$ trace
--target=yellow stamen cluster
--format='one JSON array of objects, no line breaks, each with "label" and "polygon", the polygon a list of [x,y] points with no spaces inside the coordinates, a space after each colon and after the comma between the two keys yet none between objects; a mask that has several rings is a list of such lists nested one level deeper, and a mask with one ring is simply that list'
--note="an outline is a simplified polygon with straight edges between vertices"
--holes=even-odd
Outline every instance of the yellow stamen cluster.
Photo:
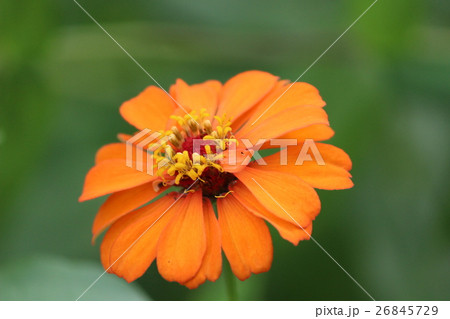
[{"label": "yellow stamen cluster", "polygon": [[215,116],[214,118],[217,120],[219,125],[217,125],[215,131],[213,131],[204,137],[204,139],[213,140],[215,140],[219,141],[219,147],[224,151],[226,147],[226,143],[231,139],[227,139],[227,136],[232,133],[231,132],[231,121],[230,121],[224,117]]},{"label": "yellow stamen cluster", "polygon": [[[193,180],[198,180],[202,181],[201,176],[204,170],[208,167],[213,167],[223,173],[223,169],[218,162],[223,157],[222,152],[227,148],[228,144],[235,141],[231,133],[230,120],[225,117],[213,117],[217,120],[217,124],[214,130],[209,119],[210,115],[203,108],[198,115],[194,110],[189,115],[181,116],[171,116],[177,122],[177,126],[173,126],[169,131],[161,132],[163,135],[158,142],[149,145],[148,149],[153,152],[153,156],[156,162],[157,173],[163,180],[167,184],[169,184],[166,179],[167,175],[176,177],[171,183],[179,184],[182,178],[187,177]],[[190,156],[189,152],[182,148],[183,144],[188,138],[208,140],[215,146],[216,152],[212,152],[211,145],[204,145],[206,155],[201,155],[195,152]]]}]

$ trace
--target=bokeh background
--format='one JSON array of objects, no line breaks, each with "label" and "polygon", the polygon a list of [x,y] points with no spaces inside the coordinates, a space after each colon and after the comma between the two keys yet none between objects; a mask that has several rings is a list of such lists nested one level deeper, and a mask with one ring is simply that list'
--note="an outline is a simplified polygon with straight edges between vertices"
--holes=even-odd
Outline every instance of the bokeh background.
[{"label": "bokeh background", "polygon": [[[354,189],[342,191],[319,191],[323,208],[315,223],[313,237],[378,300],[432,299],[450,300],[450,149],[449,145],[450,51],[450,2],[436,0],[379,0],[367,14],[300,79],[318,87],[327,104],[326,110],[336,134],[331,142],[347,151],[353,159]],[[91,246],[91,223],[103,199],[78,204],[85,174],[93,164],[94,154],[101,145],[116,141],[117,132],[133,133],[133,129],[119,116],[118,106],[154,82],[72,1],[1,0],[0,7],[0,300],[51,299],[76,299],[101,273],[98,244]],[[194,83],[210,79],[226,80],[237,73],[251,69],[265,70],[284,78],[294,80],[371,4],[371,0],[212,1],[208,0],[128,1],[78,0],[136,60],[166,88],[178,78]],[[295,247],[274,233],[274,262],[270,271],[236,283],[240,300],[368,300],[367,296],[310,240]],[[193,291],[161,279],[154,264],[142,278],[130,284],[107,273],[82,299],[113,300],[227,300],[226,285],[223,276],[215,283],[207,283]]]}]

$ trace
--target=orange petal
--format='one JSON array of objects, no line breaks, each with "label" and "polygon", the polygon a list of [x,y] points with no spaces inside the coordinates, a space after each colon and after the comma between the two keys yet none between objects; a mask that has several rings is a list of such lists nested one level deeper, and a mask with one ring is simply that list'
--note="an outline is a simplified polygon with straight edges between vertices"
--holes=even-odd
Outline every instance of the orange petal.
[{"label": "orange petal", "polygon": [[253,112],[252,108],[251,110],[250,108],[249,110],[242,114],[237,118],[236,119],[232,119],[231,124],[232,131],[236,133],[240,131],[239,130],[247,124],[249,118]]},{"label": "orange petal", "polygon": [[246,71],[233,77],[224,84],[222,92],[221,99],[218,110],[218,114],[221,115],[225,114],[232,119],[236,119],[256,104],[273,88],[277,81],[278,77],[266,72],[258,71]]},{"label": "orange petal", "polygon": [[[295,139],[300,143],[307,139],[311,139],[315,141],[321,141],[330,139],[334,135],[334,131],[328,125],[322,124],[318,124],[316,125],[311,125],[307,127],[287,133],[279,137],[279,139]],[[262,145],[260,149],[265,149],[272,148],[280,146],[272,146],[269,140]]]},{"label": "orange petal", "polygon": [[315,143],[321,155],[325,162],[325,163],[329,163],[334,165],[339,166],[349,171],[351,170],[352,166],[352,162],[348,154],[341,149],[335,146],[329,144],[319,143]]},{"label": "orange petal", "polygon": [[249,124],[249,120],[258,109],[258,105],[259,105],[269,96],[280,87],[284,86],[285,84],[289,82],[290,81],[284,80],[279,80],[273,87],[266,96],[266,97],[261,100],[261,101],[241,115],[233,120],[231,126],[233,130],[233,132],[237,133],[237,132],[248,124]]},{"label": "orange petal", "polygon": [[97,151],[95,159],[95,163],[97,164],[105,160],[114,159],[125,159],[126,157],[126,144],[122,143],[112,143],[106,145],[102,147]]},{"label": "orange petal", "polygon": [[267,164],[263,169],[272,170],[293,174],[299,177],[310,185],[315,188],[331,190],[352,188],[353,184],[351,180],[351,176],[348,172],[351,168],[352,164],[348,155],[340,149],[331,145],[319,143],[314,143],[323,160],[322,164],[309,149],[308,153],[311,157],[311,160],[305,160],[301,165],[296,163],[298,157],[304,144],[303,143],[297,146],[289,146],[287,150],[286,164],[282,164],[280,160],[280,152],[263,158]]},{"label": "orange petal", "polygon": [[125,142],[131,138],[132,138],[132,135],[127,134],[123,133],[119,133],[118,132],[117,137],[120,142]]},{"label": "orange petal", "polygon": [[330,139],[334,134],[334,132],[331,127],[325,124],[316,124],[285,134],[279,138],[285,138],[287,139],[292,138],[296,139],[300,141],[304,141],[306,139],[311,139],[315,141],[321,141]]},{"label": "orange petal", "polygon": [[79,201],[84,201],[98,197],[115,192],[138,186],[151,181],[157,178],[157,176],[152,176],[139,171],[134,168],[126,166],[126,160],[122,159],[112,159],[100,162],[89,171],[86,177],[82,195],[80,196]]},{"label": "orange petal", "polygon": [[203,107],[211,115],[215,114],[217,110],[219,96],[218,95],[222,86],[220,82],[211,80],[203,83],[189,86],[182,79],[178,79],[173,89],[176,93],[177,101],[185,108],[191,110],[196,110],[198,113]]},{"label": "orange petal", "polygon": [[273,225],[279,232],[282,237],[295,245],[297,245],[300,240],[309,239],[311,232],[306,231],[308,230],[304,226],[304,230],[293,221],[289,221],[277,217],[260,204],[247,187],[239,182],[229,188],[234,192],[230,196],[234,196],[242,205],[255,215],[264,219]]},{"label": "orange petal", "polygon": [[177,100],[176,91],[176,85],[174,84],[172,84],[169,89],[169,94],[176,100]]},{"label": "orange petal", "polygon": [[237,199],[231,196],[227,196],[226,198],[217,200],[217,204],[219,219],[219,223],[222,233],[222,246],[225,254],[230,263],[231,268],[233,272],[240,280],[246,280],[252,273],[256,274],[270,270],[273,256],[273,249],[272,242],[269,230],[264,221],[250,213]]},{"label": "orange petal", "polygon": [[100,208],[98,213],[95,218],[92,230],[93,236],[93,240],[106,228],[121,217],[145,204],[160,194],[163,190],[155,191],[152,182],[126,190],[121,191],[110,195]]},{"label": "orange petal", "polygon": [[243,170],[235,175],[253,194],[263,206],[276,216],[289,222],[293,219],[303,227],[309,225],[313,219],[317,216],[320,211],[320,201],[318,196],[314,189],[298,177],[291,174],[263,169],[268,166],[256,166],[253,162]]},{"label": "orange petal", "polygon": [[205,282],[205,280],[214,281],[219,278],[222,268],[221,241],[221,233],[218,221],[217,220],[210,200],[204,198],[203,203],[206,242],[207,242],[205,254],[200,268],[195,277],[184,284],[186,286],[191,289],[197,288],[201,284]]},{"label": "orange petal", "polygon": [[176,202],[174,196],[170,195],[161,198],[153,203],[126,215],[113,224],[104,237],[101,247],[101,258],[103,266],[108,272],[113,273],[121,277],[130,282],[142,276],[156,257],[157,242],[161,233],[177,212],[176,210],[184,206],[183,198]]},{"label": "orange petal", "polygon": [[221,93],[223,86],[221,82],[216,80],[209,80],[205,82],[204,81],[203,85],[206,85],[211,89],[219,96]]},{"label": "orange petal", "polygon": [[323,166],[311,165],[306,164],[300,167],[292,168],[291,166],[291,170],[283,170],[299,176],[303,180],[313,187],[315,188],[329,190],[336,190],[352,188],[354,185],[351,179],[351,175],[344,169],[333,165],[327,164]]},{"label": "orange petal", "polygon": [[302,82],[288,83],[285,81],[280,81],[278,85],[260,102],[255,106],[254,111],[247,124],[254,125],[269,118],[274,115],[292,107],[310,106],[321,107],[325,106],[326,103],[322,100],[318,90],[310,84]]},{"label": "orange petal", "polygon": [[120,108],[120,113],[125,120],[140,130],[147,128],[155,131],[164,130],[167,122],[174,110],[176,105],[169,95],[158,87],[152,86],[148,86],[144,91],[134,98],[122,104]]},{"label": "orange petal", "polygon": [[206,239],[204,222],[202,204],[202,194],[200,190],[186,195],[187,208],[179,210],[174,218],[161,235],[158,242],[157,253],[157,265],[160,273],[166,280],[183,283],[193,278],[200,268],[206,249]]},{"label": "orange petal", "polygon": [[295,107],[288,109],[276,114],[265,120],[256,122],[254,126],[249,125],[247,130],[243,129],[236,133],[236,138],[248,138],[252,143],[256,143],[261,138],[267,139],[279,137],[287,133],[316,124],[324,124],[328,125],[328,118],[326,113],[322,108],[305,106],[306,107]]},{"label": "orange petal", "polygon": [[[127,153],[127,143],[112,143],[104,146],[99,149],[96,154],[95,160],[96,164],[100,163],[102,161],[110,159],[126,159]],[[146,162],[148,155],[150,158],[150,152],[146,153],[147,151],[148,140],[151,133],[147,134],[143,134],[141,137],[136,135],[130,146],[132,151],[131,158],[136,161],[138,149],[142,151],[140,157],[141,155],[142,162]],[[129,135],[120,134],[119,138],[124,142],[125,142],[134,136]],[[140,138],[136,139],[138,137]]]}]

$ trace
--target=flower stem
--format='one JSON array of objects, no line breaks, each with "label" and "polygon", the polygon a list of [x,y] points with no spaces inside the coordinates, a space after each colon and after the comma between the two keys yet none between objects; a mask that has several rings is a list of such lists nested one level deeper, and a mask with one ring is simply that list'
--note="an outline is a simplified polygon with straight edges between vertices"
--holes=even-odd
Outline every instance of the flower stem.
[{"label": "flower stem", "polygon": [[237,301],[238,299],[236,280],[236,279],[229,265],[227,263],[224,270],[225,276],[226,286],[228,298],[229,301]]}]

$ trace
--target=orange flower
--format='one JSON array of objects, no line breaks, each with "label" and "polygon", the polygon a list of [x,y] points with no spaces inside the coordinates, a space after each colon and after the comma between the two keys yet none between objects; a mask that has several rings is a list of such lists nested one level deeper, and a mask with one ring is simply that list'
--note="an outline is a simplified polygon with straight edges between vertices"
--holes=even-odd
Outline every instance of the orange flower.
[{"label": "orange flower", "polygon": [[[151,156],[138,163],[136,148],[127,162],[127,141],[132,137],[124,134],[118,135],[121,142],[106,145],[97,152],[95,165],[87,175],[80,201],[111,194],[99,210],[93,225],[94,239],[109,226],[101,246],[101,260],[106,270],[130,282],[141,277],[155,259],[160,273],[167,281],[174,281],[194,289],[206,280],[215,281],[220,275],[222,267],[221,250],[225,253],[234,274],[242,281],[251,275],[267,271],[271,268],[273,248],[267,222],[273,225],[283,238],[296,245],[300,240],[309,239],[312,229],[312,222],[319,213],[321,207],[319,198],[314,189],[345,189],[353,186],[350,176],[351,160],[345,152],[331,145],[319,143],[314,144],[323,162],[306,160],[300,165],[297,158],[309,140],[323,141],[334,135],[323,107],[325,103],[314,86],[306,83],[290,83],[266,72],[248,71],[235,76],[223,85],[216,80],[190,86],[180,79],[170,89],[170,96],[156,86],[150,86],[136,97],[124,103],[120,109],[121,116],[139,130],[149,129],[161,132],[162,139],[141,143]],[[278,153],[265,157],[266,166],[259,161],[248,161],[255,151],[272,147],[268,139],[289,138],[299,143],[288,146],[285,158]],[[136,169],[136,165],[157,169],[155,174]],[[154,199],[168,188],[178,186],[177,190]],[[236,164],[229,160],[232,156],[236,146]],[[207,141],[195,151],[194,143]],[[217,218],[212,202],[217,202]]]}]

